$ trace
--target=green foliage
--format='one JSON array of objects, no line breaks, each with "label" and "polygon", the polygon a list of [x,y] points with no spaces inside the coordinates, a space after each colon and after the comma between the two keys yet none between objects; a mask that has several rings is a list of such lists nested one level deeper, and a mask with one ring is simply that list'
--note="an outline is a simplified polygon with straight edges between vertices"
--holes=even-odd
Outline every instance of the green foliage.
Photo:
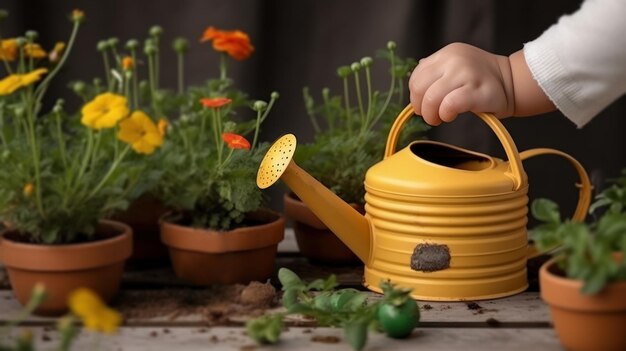
[{"label": "green foliage", "polygon": [[[282,330],[284,317],[290,314],[298,314],[314,318],[320,326],[342,327],[347,340],[355,350],[361,350],[366,344],[369,330],[377,330],[379,325],[376,313],[381,306],[390,306],[401,305],[410,300],[409,294],[410,290],[398,288],[386,281],[381,284],[385,293],[383,298],[375,302],[367,302],[367,294],[354,289],[344,289],[334,290],[338,284],[334,274],[325,279],[317,279],[309,283],[302,281],[295,273],[288,269],[282,267],[277,274],[282,285],[283,295],[283,304],[288,312],[271,315],[267,315],[247,322],[248,335],[259,343],[276,343]],[[416,325],[419,319],[419,312],[416,320],[412,320],[412,325]]]},{"label": "green foliage", "polygon": [[57,60],[18,60],[12,65],[7,62],[5,67],[15,74],[22,74],[43,68],[48,72],[36,85],[32,84],[0,97],[0,162],[3,166],[0,175],[0,219],[7,221],[17,231],[23,234],[23,239],[34,243],[57,244],[80,242],[92,239],[99,220],[107,217],[114,212],[125,209],[136,194],[136,186],[144,180],[155,178],[155,174],[144,174],[145,165],[140,158],[133,160],[126,157],[129,147],[117,139],[115,128],[94,130],[80,124],[80,111],[65,112],[63,100],[58,100],[51,111],[42,111],[43,101],[50,83],[60,70],[69,54],[77,35],[81,20],[75,19],[72,33],[62,57]]},{"label": "green foliage", "polygon": [[[322,89],[322,101],[318,105],[307,87],[303,89],[304,104],[316,133],[314,143],[299,146],[296,152],[296,161],[322,183],[345,201],[360,204],[364,202],[364,191],[363,182],[367,169],[382,159],[388,132],[395,118],[404,106],[403,97],[406,78],[416,64],[412,58],[402,59],[394,54],[395,44],[390,43],[387,50],[380,51],[378,56],[389,62],[390,87],[386,92],[374,91],[371,79],[371,69],[376,60],[366,57],[348,66],[339,67],[338,74],[344,86],[342,95],[331,95],[329,89]],[[405,126],[399,145],[403,146],[412,138],[428,129],[427,125],[421,120],[416,118]],[[351,85],[355,93],[350,95]]]},{"label": "green foliage", "polygon": [[[584,284],[582,292],[586,294],[595,294],[602,290],[607,284],[617,281],[626,281],[626,217],[624,197],[626,190],[626,178],[622,177],[614,184],[599,194],[591,208],[594,212],[602,208],[605,212],[590,223],[575,223],[569,220],[562,221],[557,204],[548,199],[537,199],[532,203],[531,210],[534,217],[544,222],[533,229],[533,237],[540,251],[551,251],[559,257],[558,264],[568,278],[583,280]],[[621,253],[621,259],[617,253]]]}]

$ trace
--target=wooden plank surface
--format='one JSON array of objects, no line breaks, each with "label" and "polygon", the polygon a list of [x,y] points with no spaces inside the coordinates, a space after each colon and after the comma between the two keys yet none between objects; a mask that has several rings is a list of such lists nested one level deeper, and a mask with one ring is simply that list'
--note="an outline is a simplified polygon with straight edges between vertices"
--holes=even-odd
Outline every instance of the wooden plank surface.
[{"label": "wooden plank surface", "polygon": [[[74,350],[95,350],[98,344],[100,350],[144,350],[148,351],[195,350],[236,350],[240,351],[253,350],[310,350],[329,351],[339,350],[352,351],[351,347],[344,339],[342,330],[334,328],[301,328],[291,327],[282,334],[280,342],[276,345],[260,347],[245,335],[242,328],[229,327],[197,328],[182,328],[124,327],[117,335],[101,336],[86,332],[81,332],[74,345]],[[552,329],[534,328],[514,328],[510,329],[496,328],[418,328],[410,337],[402,340],[390,339],[379,333],[370,333],[367,347],[363,350],[394,350],[398,351],[411,350],[461,350],[465,351],[492,350],[522,351],[535,350],[562,350]],[[40,327],[31,327],[38,349],[52,349],[57,343],[57,337],[54,331]]]},{"label": "wooden plank surface", "polygon": [[[209,309],[201,304],[184,306],[189,308],[181,308],[176,304],[185,299],[180,297],[190,293],[202,297],[197,290],[182,290],[175,295],[170,291],[135,290],[122,292],[120,297],[113,302],[112,306],[125,314],[126,325],[141,325],[201,326],[210,324],[233,325],[241,325],[249,319],[262,314],[264,310],[239,310],[225,306],[223,318],[215,319],[213,314],[221,309]],[[474,327],[484,324],[537,327],[548,327],[550,322],[549,312],[546,304],[539,298],[538,293],[530,292],[495,300],[473,302],[419,302],[423,322],[433,325],[459,325],[470,322]],[[10,291],[0,291],[0,324],[18,313],[21,307]],[[53,323],[53,319],[33,316],[28,319],[30,322]],[[296,318],[291,320],[292,324],[313,324],[304,320]],[[268,313],[282,311],[279,306],[266,311]],[[378,298],[378,294],[370,293],[372,299]]]}]

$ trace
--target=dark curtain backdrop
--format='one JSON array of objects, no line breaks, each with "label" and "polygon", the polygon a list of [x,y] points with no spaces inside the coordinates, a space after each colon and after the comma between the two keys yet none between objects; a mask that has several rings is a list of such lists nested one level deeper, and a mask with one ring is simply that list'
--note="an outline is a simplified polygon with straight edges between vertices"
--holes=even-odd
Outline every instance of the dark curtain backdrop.
[{"label": "dark curtain backdrop", "polygon": [[[37,29],[44,47],[49,48],[58,40],[67,40],[70,28],[65,16],[74,8],[83,8],[87,17],[70,62],[48,96],[65,97],[72,103],[77,103],[67,91],[66,82],[73,79],[89,79],[103,72],[101,58],[95,47],[98,40],[117,36],[123,44],[129,38],[144,39],[150,26],[159,23],[165,30],[164,39],[162,85],[174,88],[176,83],[174,53],[169,49],[171,41],[178,36],[190,38],[191,48],[186,63],[186,83],[198,84],[217,74],[217,57],[208,46],[197,42],[205,26],[212,25],[226,29],[241,29],[249,33],[256,49],[250,60],[232,64],[232,75],[239,87],[249,92],[250,96],[266,99],[272,90],[280,91],[282,97],[264,127],[262,135],[267,141],[292,131],[303,141],[312,140],[312,131],[302,103],[301,88],[308,85],[316,95],[325,86],[337,91],[340,83],[334,72],[338,66],[350,63],[383,48],[388,40],[397,41],[399,55],[421,58],[452,42],[466,42],[499,54],[509,54],[521,48],[523,43],[536,37],[562,14],[575,11],[581,1],[562,0],[546,1],[532,0],[514,1],[474,0],[420,1],[416,0],[372,1],[327,0],[271,1],[238,0],[220,1],[198,0],[106,1],[0,0],[0,7],[9,10],[12,16],[1,27],[3,37],[18,36],[28,29]],[[571,154],[584,164],[597,188],[601,187],[605,179],[615,176],[626,163],[625,130],[626,99],[621,98],[583,129],[578,129],[558,112],[532,118],[506,119],[505,123],[520,150],[538,147],[556,148]],[[530,198],[541,196],[558,200],[565,211],[573,211],[576,202],[575,173],[566,162],[550,155],[524,162],[531,186]],[[430,138],[502,157],[503,151],[489,129],[476,118],[463,115],[454,123],[431,129]],[[281,188],[271,190],[273,208],[280,209]],[[387,84],[382,65],[375,74],[381,89]]]}]

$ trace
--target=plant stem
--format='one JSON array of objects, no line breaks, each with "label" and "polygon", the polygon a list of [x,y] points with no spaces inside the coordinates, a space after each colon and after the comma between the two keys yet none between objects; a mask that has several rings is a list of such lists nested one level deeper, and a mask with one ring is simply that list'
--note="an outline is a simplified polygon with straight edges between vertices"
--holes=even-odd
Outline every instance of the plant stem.
[{"label": "plant stem", "polygon": [[55,113],[56,126],[56,130],[58,142],[59,149],[64,167],[64,168],[66,172],[68,168],[66,150],[65,145],[65,141],[63,137],[61,121],[61,116],[60,112]]},{"label": "plant stem", "polygon": [[223,151],[223,143],[221,140],[222,129],[221,120],[221,108],[216,108],[215,111],[216,119],[215,117],[217,127],[216,140],[216,142],[218,150],[218,164],[221,164],[222,157]]},{"label": "plant stem", "polygon": [[372,122],[371,126],[374,126],[382,116],[386,110],[389,104],[393,94],[394,89],[396,82],[396,78],[394,73],[395,61],[395,55],[393,51],[394,50],[389,50],[390,52],[391,79],[390,86],[386,99],[383,105],[378,113]]},{"label": "plant stem", "polygon": [[358,71],[354,71],[354,79],[357,98],[361,120],[361,123],[362,127],[366,122],[366,118],[364,109],[363,104],[361,91],[360,86],[360,82],[359,75]]},{"label": "plant stem", "polygon": [[136,52],[134,48],[131,51],[131,56],[134,64],[133,71],[133,91],[134,105],[134,109],[139,109],[139,99],[138,78],[138,73],[136,56]]},{"label": "plant stem", "polygon": [[62,56],[58,64],[54,68],[46,77],[38,87],[35,91],[35,100],[37,104],[39,104],[50,82],[59,71],[62,67],[67,59],[71,51],[75,41],[78,31],[80,25],[80,21],[75,21],[74,24],[67,47]]},{"label": "plant stem", "polygon": [[348,78],[344,76],[343,81],[344,95],[346,114],[346,122],[349,136],[350,135],[352,135],[352,119],[349,98]]},{"label": "plant stem", "polygon": [[372,92],[371,75],[371,68],[368,66],[365,67],[366,80],[368,99],[368,104],[366,122],[363,127],[365,130],[370,129],[368,125],[372,118],[373,100]]},{"label": "plant stem", "polygon": [[262,112],[259,110],[257,113],[256,123],[254,136],[252,146],[250,150],[251,151],[253,151],[255,148],[257,141],[260,125]]},{"label": "plant stem", "polygon": [[122,152],[114,161],[107,173],[101,180],[98,184],[90,193],[87,197],[86,200],[88,200],[96,194],[106,183],[110,177],[112,175],[119,165],[119,164],[123,159],[130,149],[130,145],[127,145]]},{"label": "plant stem", "polygon": [[152,54],[148,55],[149,69],[149,76],[151,96],[151,100],[154,114],[158,116],[161,116],[160,110],[156,101],[156,87],[155,64],[155,58]]},{"label": "plant stem", "polygon": [[32,89],[28,89],[27,92],[22,94],[25,101],[25,106],[27,106],[26,112],[27,114],[26,119],[28,127],[28,137],[31,148],[31,153],[35,174],[36,203],[38,210],[43,218],[47,218],[43,206],[42,202],[41,181],[40,157],[37,139],[35,131],[34,111],[35,107],[33,103]]},{"label": "plant stem", "polygon": [[159,44],[160,42],[158,34],[157,36],[154,36],[154,42],[156,49],[156,53],[155,51],[154,56],[155,62],[154,60],[155,66],[154,71],[155,77],[155,89],[158,89],[159,87],[160,64],[160,55]]},{"label": "plant stem", "polygon": [[178,66],[178,92],[181,96],[182,95],[184,91],[184,54],[180,52],[179,51],[177,56]]},{"label": "plant stem", "polygon": [[78,188],[81,183],[80,183],[89,163],[91,154],[92,156],[93,142],[93,130],[89,128],[87,130],[88,136],[87,145],[79,171],[74,182],[74,188]]},{"label": "plant stem", "polygon": [[220,80],[224,80],[227,79],[227,65],[226,54],[222,53],[220,57],[220,64],[219,68],[220,72]]},{"label": "plant stem", "polygon": [[105,76],[107,84],[107,87],[109,91],[111,90],[113,85],[111,76],[110,75],[110,67],[108,55],[105,49],[102,52],[104,68],[105,72]]}]

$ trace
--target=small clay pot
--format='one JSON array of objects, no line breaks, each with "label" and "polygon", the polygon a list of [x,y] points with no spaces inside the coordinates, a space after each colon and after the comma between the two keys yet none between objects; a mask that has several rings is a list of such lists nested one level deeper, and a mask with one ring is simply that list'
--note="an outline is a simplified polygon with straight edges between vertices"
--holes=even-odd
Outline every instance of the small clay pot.
[{"label": "small clay pot", "polygon": [[169,221],[170,215],[164,215],[161,220],[161,240],[169,249],[170,257],[176,274],[179,278],[197,285],[248,283],[252,281],[264,281],[270,277],[274,271],[274,264],[278,243],[283,240],[285,221],[283,216],[269,210],[262,210],[249,214],[248,219],[262,224],[239,228],[229,231],[219,231],[208,229],[193,228]]},{"label": "small clay pot", "polygon": [[[283,196],[285,214],[288,218],[293,220],[293,227],[300,253],[309,260],[314,263],[328,264],[333,265],[354,265],[362,263],[357,256],[317,217],[305,203],[301,201],[292,193],[288,193]],[[350,205],[362,213],[364,212],[363,207],[355,204]]]},{"label": "small clay pot", "polygon": [[555,259],[552,259],[542,266],[540,274],[541,297],[549,305],[556,332],[562,345],[569,350],[609,350],[626,350],[626,282],[609,283],[600,293],[593,295],[585,295],[580,292],[584,282],[563,277],[558,270]]},{"label": "small clay pot", "polygon": [[169,264],[168,248],[160,241],[160,231],[159,220],[167,211],[165,205],[157,198],[150,194],[145,194],[132,202],[126,211],[115,214],[111,219],[122,222],[130,226],[133,232],[133,252],[128,262],[136,266],[161,266]]},{"label": "small clay pot", "polygon": [[48,245],[27,243],[17,240],[20,236],[17,232],[8,230],[0,238],[0,260],[5,265],[14,294],[20,303],[26,304],[36,283],[43,283],[47,296],[43,303],[36,310],[34,314],[56,316],[68,312],[67,300],[70,293],[76,289],[83,287],[91,289],[107,302],[118,292],[125,262],[132,252],[132,231],[126,224],[103,219],[98,227],[96,236],[104,239],[89,242],[74,244]]}]

